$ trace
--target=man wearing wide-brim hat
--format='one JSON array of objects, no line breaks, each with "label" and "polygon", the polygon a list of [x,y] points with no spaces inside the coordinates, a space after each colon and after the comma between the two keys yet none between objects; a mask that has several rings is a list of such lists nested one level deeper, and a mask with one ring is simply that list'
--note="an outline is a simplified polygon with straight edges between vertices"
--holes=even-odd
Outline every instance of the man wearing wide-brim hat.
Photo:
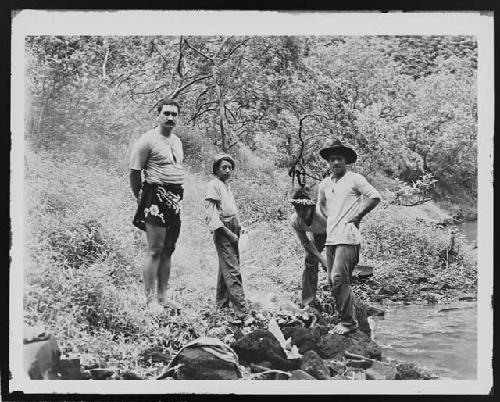
[{"label": "man wearing wide-brim hat", "polygon": [[336,302],[338,314],[338,324],[331,332],[342,334],[346,334],[355,330],[357,326],[354,315],[354,302],[351,287],[352,272],[359,260],[359,252],[362,239],[359,229],[359,225],[363,217],[377,205],[381,198],[377,190],[360,174],[347,170],[347,165],[356,162],[357,154],[352,148],[337,139],[328,139],[320,151],[320,156],[328,162],[331,174],[323,179],[319,186],[318,204],[321,212],[327,219],[327,236],[325,241],[327,262],[327,272],[331,281],[333,294]]}]

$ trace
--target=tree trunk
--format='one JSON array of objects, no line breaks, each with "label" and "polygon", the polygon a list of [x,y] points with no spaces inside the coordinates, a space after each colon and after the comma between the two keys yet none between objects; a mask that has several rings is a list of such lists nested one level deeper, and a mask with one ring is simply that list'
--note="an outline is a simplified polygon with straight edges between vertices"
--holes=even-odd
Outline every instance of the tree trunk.
[{"label": "tree trunk", "polygon": [[214,62],[212,69],[212,73],[215,85],[215,89],[217,94],[218,110],[219,111],[218,116],[218,123],[220,131],[222,151],[227,152],[226,134],[224,128],[224,106],[222,89],[217,81],[217,68]]}]

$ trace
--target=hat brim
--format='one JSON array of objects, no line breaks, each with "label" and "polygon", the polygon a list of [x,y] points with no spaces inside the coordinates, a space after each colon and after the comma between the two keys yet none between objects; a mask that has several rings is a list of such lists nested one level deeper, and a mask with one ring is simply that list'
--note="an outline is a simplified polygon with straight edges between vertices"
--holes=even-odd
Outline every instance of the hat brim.
[{"label": "hat brim", "polygon": [[344,156],[347,164],[351,164],[356,162],[357,158],[357,156],[356,152],[352,149],[348,147],[342,146],[338,146],[334,147],[330,147],[322,148],[320,151],[320,155],[323,159],[327,160],[330,154],[338,154]]}]

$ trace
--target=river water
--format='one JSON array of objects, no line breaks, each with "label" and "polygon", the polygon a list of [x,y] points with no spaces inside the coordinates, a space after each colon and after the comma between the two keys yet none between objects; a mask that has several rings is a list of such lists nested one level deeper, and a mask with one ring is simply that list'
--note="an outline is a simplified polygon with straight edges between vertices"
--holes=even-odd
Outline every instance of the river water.
[{"label": "river water", "polygon": [[448,305],[434,305],[430,306],[412,305],[405,306],[399,305],[384,305],[385,317],[374,317],[374,339],[382,348],[383,356],[401,361],[410,361],[429,369],[443,379],[476,379],[477,373],[477,307],[475,302],[458,302]]}]

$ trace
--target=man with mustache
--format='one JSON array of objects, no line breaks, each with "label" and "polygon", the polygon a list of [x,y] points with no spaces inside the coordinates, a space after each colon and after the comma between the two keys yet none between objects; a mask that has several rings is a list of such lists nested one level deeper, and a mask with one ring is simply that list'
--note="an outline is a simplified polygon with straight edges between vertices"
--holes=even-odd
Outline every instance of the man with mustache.
[{"label": "man with mustache", "polygon": [[381,198],[377,190],[362,175],[346,169],[346,165],[354,163],[357,158],[356,152],[351,148],[342,144],[339,140],[329,139],[320,151],[321,157],[328,161],[331,175],[323,179],[319,186],[319,193],[318,202],[321,213],[327,217],[326,239],[327,271],[332,284],[332,291],[337,306],[338,316],[338,323],[332,332],[340,334],[347,334],[357,329],[357,324],[354,318],[354,302],[351,287],[352,272],[359,260],[360,245],[362,240],[359,229],[359,225],[363,217],[379,203]]},{"label": "man with mustache", "polygon": [[[133,148],[130,159],[130,185],[133,193],[138,203],[137,211],[133,220],[133,225],[146,232],[148,247],[143,269],[143,276],[147,303],[150,309],[156,313],[163,311],[163,305],[167,304],[167,288],[171,267],[171,259],[180,231],[181,220],[180,219],[181,207],[180,203],[183,197],[183,190],[184,174],[182,141],[173,133],[181,110],[178,103],[172,100],[162,100],[157,107],[159,125],[141,136],[136,142]],[[145,174],[142,182],[141,172]]]}]

